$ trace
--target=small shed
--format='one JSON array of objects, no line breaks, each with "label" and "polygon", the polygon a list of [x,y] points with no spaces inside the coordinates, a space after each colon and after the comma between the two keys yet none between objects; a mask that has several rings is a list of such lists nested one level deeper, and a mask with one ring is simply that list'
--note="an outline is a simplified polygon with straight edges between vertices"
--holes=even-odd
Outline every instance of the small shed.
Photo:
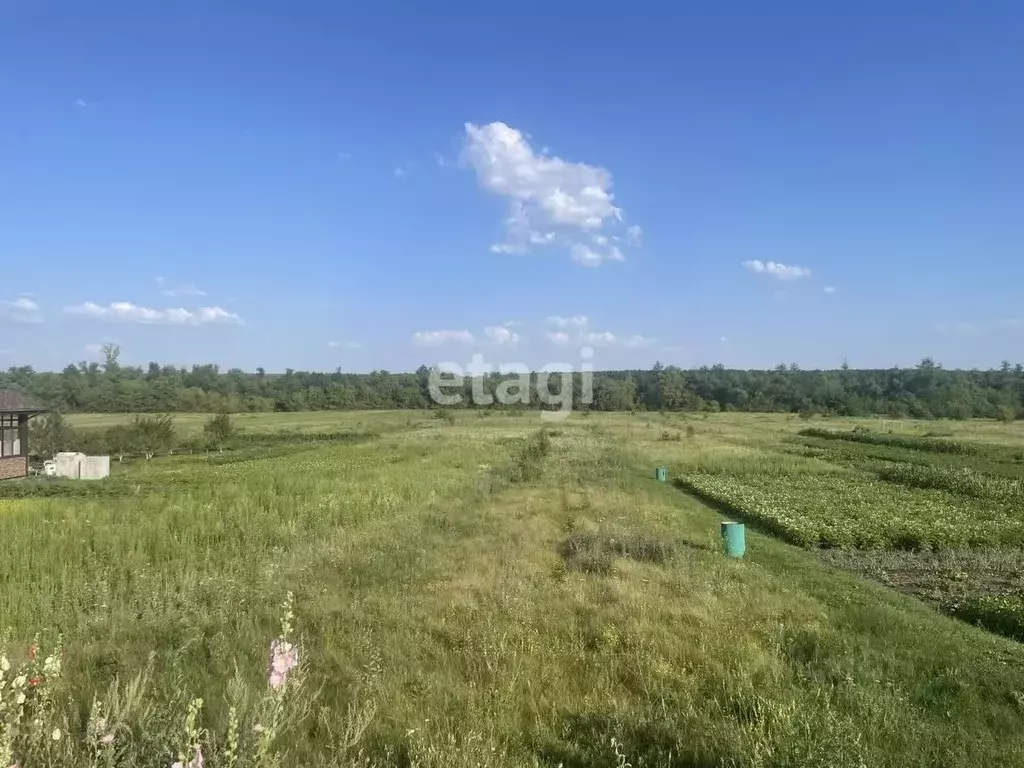
[{"label": "small shed", "polygon": [[22,393],[12,390],[0,389],[0,480],[28,476],[28,458],[29,448],[28,423],[31,418],[46,411],[29,401]]}]

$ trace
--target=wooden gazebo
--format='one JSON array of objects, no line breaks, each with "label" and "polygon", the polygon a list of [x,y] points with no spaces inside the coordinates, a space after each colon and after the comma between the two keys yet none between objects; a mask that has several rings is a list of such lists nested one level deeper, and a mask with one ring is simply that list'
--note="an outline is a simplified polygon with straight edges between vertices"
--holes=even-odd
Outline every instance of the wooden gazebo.
[{"label": "wooden gazebo", "polygon": [[46,410],[35,405],[18,391],[0,389],[0,480],[28,476],[28,419]]}]

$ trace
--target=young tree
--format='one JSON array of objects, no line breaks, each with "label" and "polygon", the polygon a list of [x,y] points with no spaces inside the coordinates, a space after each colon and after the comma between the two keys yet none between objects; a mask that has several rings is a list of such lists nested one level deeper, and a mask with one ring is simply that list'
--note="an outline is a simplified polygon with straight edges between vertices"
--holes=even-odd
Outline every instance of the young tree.
[{"label": "young tree", "polygon": [[148,461],[158,453],[169,450],[173,445],[175,434],[173,417],[168,414],[155,417],[136,416],[131,426],[134,440],[138,448],[145,456]]},{"label": "young tree", "polygon": [[30,452],[35,457],[45,459],[53,458],[59,452],[70,450],[74,442],[74,431],[62,414],[57,411],[46,415],[33,421],[29,439]]},{"label": "young tree", "polygon": [[112,454],[117,456],[119,463],[122,462],[124,457],[136,449],[136,435],[131,425],[120,424],[109,427],[105,434],[107,448]]},{"label": "young tree", "polygon": [[217,446],[218,450],[222,452],[224,444],[231,436],[234,431],[234,426],[228,413],[219,413],[208,420],[204,425],[204,432],[212,443]]}]

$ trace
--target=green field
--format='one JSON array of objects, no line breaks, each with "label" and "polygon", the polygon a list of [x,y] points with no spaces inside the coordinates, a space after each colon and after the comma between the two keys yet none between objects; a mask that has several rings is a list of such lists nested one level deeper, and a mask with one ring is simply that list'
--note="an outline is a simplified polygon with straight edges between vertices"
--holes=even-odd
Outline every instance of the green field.
[{"label": "green field", "polygon": [[[126,461],[110,479],[89,487],[64,483],[49,496],[0,499],[0,622],[8,628],[9,682],[25,662],[43,683],[31,688],[17,735],[5,737],[17,765],[169,765],[201,745],[207,765],[553,766],[1024,766],[1024,645],[971,624],[999,617],[994,629],[1012,635],[1020,582],[1022,506],[1013,507],[1016,449],[1024,446],[1022,424],[903,422],[902,434],[977,444],[970,456],[798,434],[808,421],[777,415],[594,414],[546,425],[536,416],[455,412],[454,423],[409,411],[270,414],[237,417],[245,432],[350,433],[359,439],[203,453]],[[285,687],[271,694],[267,682],[268,651],[288,592],[294,593],[294,631],[300,662]],[[723,511],[749,522],[746,558],[724,559],[717,534]],[[41,656],[59,639],[64,649],[61,674],[39,672]],[[815,420],[813,426],[846,431],[878,420]],[[101,427],[129,417],[73,416],[77,427]],[[201,430],[204,415],[178,417],[180,431]],[[18,710],[3,691],[0,725]],[[44,652],[29,662],[25,650],[37,635]],[[653,469],[662,464],[675,482],[657,483]],[[203,698],[188,727],[189,701]]]}]

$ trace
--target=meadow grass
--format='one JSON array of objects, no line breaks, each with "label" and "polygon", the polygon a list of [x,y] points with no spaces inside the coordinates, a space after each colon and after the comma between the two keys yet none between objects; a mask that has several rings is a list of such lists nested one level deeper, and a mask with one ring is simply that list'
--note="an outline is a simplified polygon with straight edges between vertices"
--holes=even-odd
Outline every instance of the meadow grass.
[{"label": "meadow grass", "polygon": [[[85,749],[91,703],[145,675],[137,707],[125,707],[110,765],[170,765],[180,754],[188,701],[200,695],[208,765],[226,765],[232,701],[248,713],[266,687],[267,643],[279,633],[281,602],[292,591],[304,682],[288,727],[277,736],[276,754],[283,765],[554,766],[639,766],[961,766],[1024,764],[1024,646],[939,614],[918,601],[822,563],[818,556],[751,530],[744,561],[727,561],[720,552],[717,512],[653,476],[654,466],[668,465],[673,478],[700,466],[781,456],[782,438],[807,425],[782,417],[716,415],[706,419],[650,414],[596,414],[543,428],[539,419],[456,412],[453,424],[419,413],[260,416],[261,429],[362,429],[381,433],[370,443],[299,447],[291,454],[219,464],[181,456],[127,464],[119,492],[99,498],[0,499],[0,610],[12,647],[63,637],[64,751],[25,765],[93,765],[96,754]],[[659,439],[666,428],[683,433],[678,442]]]}]

